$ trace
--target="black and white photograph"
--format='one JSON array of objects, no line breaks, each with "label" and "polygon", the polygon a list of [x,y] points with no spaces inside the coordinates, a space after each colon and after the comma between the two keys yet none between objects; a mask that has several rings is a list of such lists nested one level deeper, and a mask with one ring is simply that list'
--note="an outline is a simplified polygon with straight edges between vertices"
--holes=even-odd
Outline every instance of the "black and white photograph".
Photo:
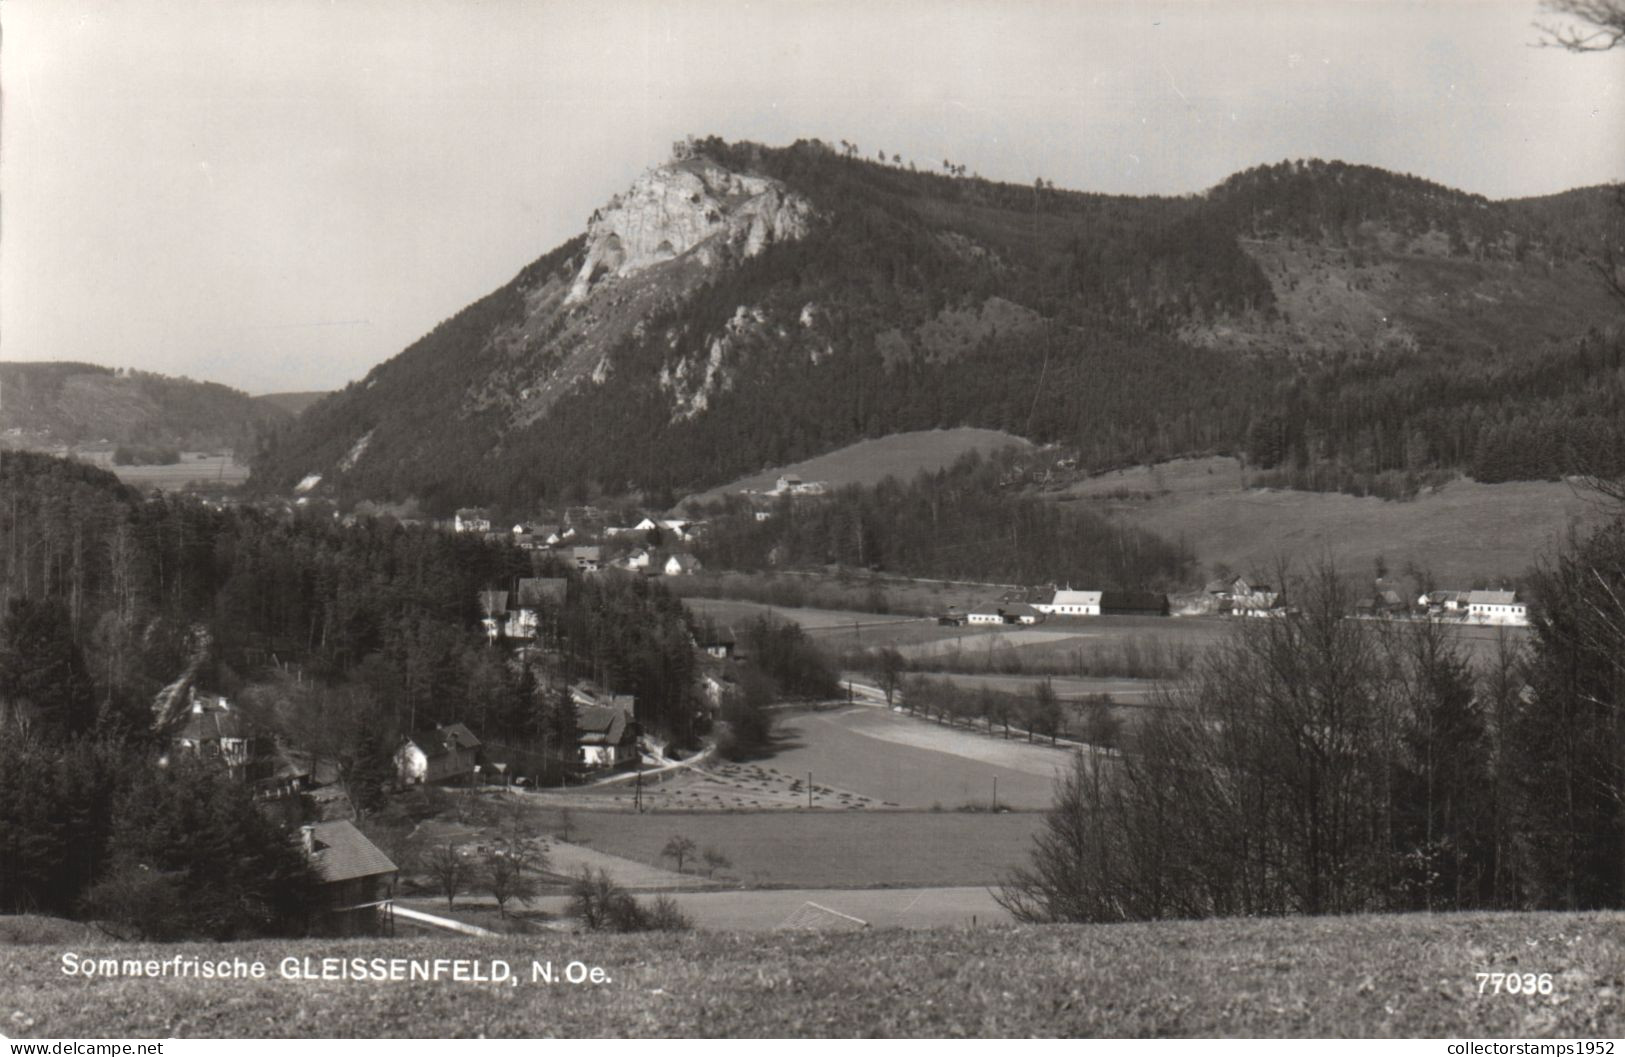
[{"label": "black and white photograph", "polygon": [[1625,0],[0,0],[0,1033],[8,1054],[193,1054],[217,1040],[347,1039],[363,1053],[431,1054],[447,1039],[1078,1039],[1132,1053],[1151,1040],[1388,1040],[1419,1053],[1625,1056],[1625,650]]}]

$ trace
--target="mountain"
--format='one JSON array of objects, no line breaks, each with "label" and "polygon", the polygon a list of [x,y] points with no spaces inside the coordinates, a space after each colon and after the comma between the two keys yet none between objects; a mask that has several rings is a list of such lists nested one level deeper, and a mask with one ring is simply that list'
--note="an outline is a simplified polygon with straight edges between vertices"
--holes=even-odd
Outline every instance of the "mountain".
[{"label": "mountain", "polygon": [[192,450],[231,448],[243,453],[250,450],[276,425],[292,418],[278,407],[261,404],[242,392],[219,384],[71,362],[0,363],[0,440],[12,446],[41,448],[121,445]]},{"label": "mountain", "polygon": [[[364,377],[314,405],[257,460],[252,484],[263,489],[302,487],[346,499],[418,499],[432,510],[481,501],[525,510],[537,502],[640,491],[655,497],[690,490],[892,432],[962,426],[996,429],[1073,448],[1082,467],[1111,467],[1187,453],[1246,451],[1256,463],[1333,461],[1366,471],[1485,465],[1490,475],[1549,475],[1576,461],[1625,463],[1618,312],[1586,263],[1619,222],[1602,187],[1538,200],[1494,202],[1412,177],[1336,162],[1290,162],[1244,171],[1202,195],[1132,198],[1014,185],[863,160],[815,141],[775,147],[691,139],[592,215],[585,229]],[[1510,439],[1539,435],[1513,453]]]}]

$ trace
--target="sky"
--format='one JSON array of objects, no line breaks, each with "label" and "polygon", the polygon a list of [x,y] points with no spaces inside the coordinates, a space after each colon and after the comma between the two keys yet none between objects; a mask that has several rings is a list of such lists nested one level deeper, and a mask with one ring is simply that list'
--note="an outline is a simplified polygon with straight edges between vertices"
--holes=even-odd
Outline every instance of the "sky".
[{"label": "sky", "polygon": [[1625,51],[1582,56],[1536,47],[1537,0],[1114,2],[1027,0],[335,0],[0,0],[0,360],[78,360],[221,382],[255,393],[336,388],[360,376],[584,227],[591,212],[691,133],[779,145],[816,137],[939,167],[945,157],[989,178],[1116,193],[1193,194],[1253,165],[1309,156],[1376,165],[1501,199],[1625,180]]}]

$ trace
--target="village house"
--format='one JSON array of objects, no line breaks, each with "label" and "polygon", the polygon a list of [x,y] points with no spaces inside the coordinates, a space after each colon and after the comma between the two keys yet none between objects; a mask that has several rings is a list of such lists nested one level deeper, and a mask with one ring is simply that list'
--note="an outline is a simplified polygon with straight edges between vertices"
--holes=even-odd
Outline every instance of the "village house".
[{"label": "village house", "polygon": [[579,751],[582,764],[590,768],[612,768],[637,759],[637,739],[631,714],[619,708],[602,706],[587,706],[578,709],[577,722]]},{"label": "village house", "polygon": [[338,820],[301,826],[301,844],[319,879],[318,902],[311,924],[314,933],[330,936],[377,935],[391,933],[394,890],[398,872],[396,865],[349,821]]},{"label": "village house", "polygon": [[480,744],[479,740],[464,724],[457,723],[407,735],[394,757],[399,781],[403,784],[427,784],[471,779],[476,770]]},{"label": "village house", "polygon": [[505,633],[509,639],[531,640],[536,638],[547,615],[556,613],[563,606],[567,584],[564,578],[519,578],[516,585],[514,607],[508,612]]},{"label": "village house", "polygon": [[692,575],[700,570],[702,564],[694,556],[687,554],[673,554],[667,560],[664,566],[665,575],[671,576],[686,575]]},{"label": "village house", "polygon": [[671,534],[676,540],[685,542],[691,539],[700,526],[690,520],[677,518],[679,519],[661,519],[658,526],[664,531]]},{"label": "village house", "polygon": [[650,550],[641,548],[633,551],[616,560],[615,565],[628,571],[638,572],[647,571],[654,560],[654,555]]},{"label": "village house", "polygon": [[1527,626],[1529,622],[1526,603],[1517,600],[1515,590],[1476,590],[1469,593],[1468,601],[1468,620],[1476,623],[1521,626]]},{"label": "village house", "polygon": [[1427,609],[1430,613],[1463,614],[1467,612],[1469,592],[1456,590],[1434,590],[1420,596],[1417,603],[1419,607]]},{"label": "village house", "polygon": [[1034,607],[1040,612],[1050,615],[1083,616],[1101,616],[1101,591],[1081,591],[1069,589],[1057,589],[1048,602],[1035,603]]},{"label": "village house", "polygon": [[598,572],[602,567],[602,552],[600,547],[595,545],[575,546],[572,553],[575,566],[580,571],[586,573]]},{"label": "village house", "polygon": [[202,694],[192,690],[189,708],[169,728],[169,738],[173,749],[224,763],[230,775],[239,781],[262,777],[260,771],[269,772],[274,752],[273,740],[257,734],[243,717],[232,709],[227,699],[218,695]]},{"label": "village house", "polygon": [[733,657],[736,643],[736,636],[731,628],[712,628],[698,636],[697,645],[708,656],[718,659],[728,659]]},{"label": "village house", "polygon": [[1268,584],[1253,584],[1242,577],[1237,577],[1231,583],[1227,593],[1230,613],[1239,616],[1268,616],[1278,609],[1279,593]]},{"label": "village house", "polygon": [[464,508],[458,510],[454,517],[454,530],[459,533],[476,533],[485,534],[491,531],[492,525],[488,511],[482,508]]}]

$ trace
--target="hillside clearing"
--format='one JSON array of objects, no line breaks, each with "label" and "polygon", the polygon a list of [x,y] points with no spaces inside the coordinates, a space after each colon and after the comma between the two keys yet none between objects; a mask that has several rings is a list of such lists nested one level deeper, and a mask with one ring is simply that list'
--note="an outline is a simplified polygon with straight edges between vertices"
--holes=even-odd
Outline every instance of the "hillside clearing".
[{"label": "hillside clearing", "polygon": [[[64,975],[58,947],[0,949],[0,1016],[9,1034],[37,1037],[235,1037],[836,1036],[1615,1037],[1625,1030],[1619,1003],[1625,952],[1625,914],[1540,914],[1390,916],[1185,922],[1105,926],[1021,927],[797,934],[725,933],[536,936],[518,940],[319,941],[74,947],[80,956],[239,958],[266,963],[268,980],[86,978]],[[514,985],[283,979],[278,966],[288,958],[502,958],[515,971]],[[1478,972],[1551,972],[1552,995],[1479,994]],[[610,982],[597,986],[531,983],[531,964],[551,961],[558,972],[574,958],[603,968]]]},{"label": "hillside clearing", "polygon": [[1222,564],[1237,572],[1272,577],[1277,559],[1285,558],[1299,567],[1327,556],[1348,573],[1368,574],[1380,555],[1396,574],[1412,563],[1431,572],[1441,587],[1463,588],[1495,586],[1500,579],[1520,577],[1538,557],[1560,543],[1570,528],[1594,525],[1605,515],[1598,503],[1571,484],[1556,481],[1483,484],[1462,478],[1407,502],[1339,494],[1247,488],[1239,461],[1228,457],[1181,460],[1102,475],[1074,484],[1052,498],[1076,502],[1171,539],[1185,540],[1208,570]]},{"label": "hillside clearing", "polygon": [[763,491],[772,489],[779,475],[794,474],[806,481],[823,481],[834,487],[851,484],[875,485],[889,476],[907,482],[922,472],[944,469],[969,451],[989,452],[1010,446],[1029,448],[1032,442],[1002,431],[963,427],[957,428],[904,432],[858,442],[807,460],[766,470],[691,496],[690,501],[707,502],[746,490]]}]

